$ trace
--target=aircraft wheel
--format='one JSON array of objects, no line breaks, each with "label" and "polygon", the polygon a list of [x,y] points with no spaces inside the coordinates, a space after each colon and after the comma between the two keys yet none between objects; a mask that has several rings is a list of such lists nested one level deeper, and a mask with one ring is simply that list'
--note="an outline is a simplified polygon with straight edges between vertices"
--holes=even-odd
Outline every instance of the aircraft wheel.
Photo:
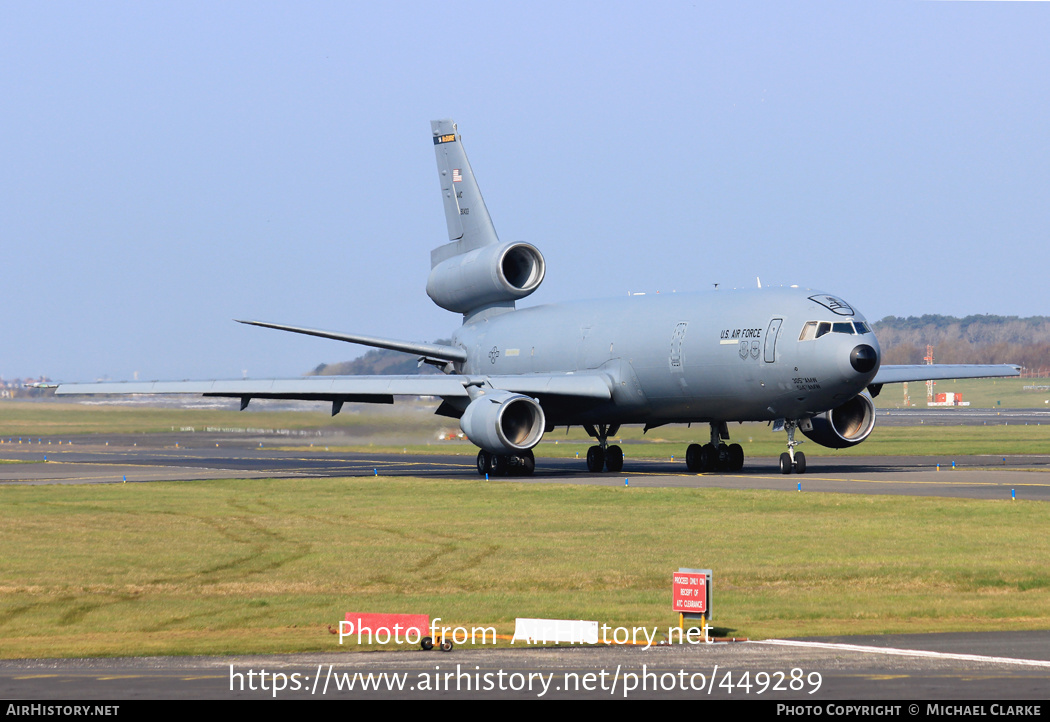
[{"label": "aircraft wheel", "polygon": [[477,468],[479,475],[484,476],[492,471],[492,457],[486,450],[480,450],[477,457]]},{"label": "aircraft wheel", "polygon": [[806,468],[806,461],[804,453],[800,452],[796,452],[795,457],[795,473],[801,474],[805,472]]},{"label": "aircraft wheel", "polygon": [[431,637],[427,636],[421,639],[420,645],[423,650],[428,651],[433,648],[433,641]]},{"label": "aircraft wheel", "polygon": [[605,455],[600,447],[596,445],[589,447],[587,454],[587,466],[589,471],[593,473],[601,472],[604,466],[605,459]]},{"label": "aircraft wheel", "polygon": [[492,456],[492,461],[491,465],[493,475],[501,477],[507,475],[509,470],[509,458],[505,455],[497,454]]},{"label": "aircraft wheel", "polygon": [[700,466],[700,470],[704,472],[713,471],[715,468],[717,460],[717,452],[714,446],[710,443],[702,446],[699,458]]},{"label": "aircraft wheel", "polygon": [[535,458],[532,450],[526,450],[521,456],[521,464],[520,468],[522,475],[529,476],[533,474],[535,467]]},{"label": "aircraft wheel", "polygon": [[608,471],[612,473],[618,473],[623,469],[624,457],[622,449],[615,445],[608,448],[606,452],[605,466]]},{"label": "aircraft wheel", "polygon": [[741,470],[744,462],[744,452],[740,444],[733,444],[728,447],[729,461],[728,468],[733,471],[737,471]]},{"label": "aircraft wheel", "polygon": [[715,456],[714,460],[716,469],[720,471],[728,470],[731,468],[729,451],[728,446],[724,444],[720,444],[715,451]]},{"label": "aircraft wheel", "polygon": [[790,456],[786,451],[780,455],[780,470],[782,474],[790,474],[792,470],[792,464]]},{"label": "aircraft wheel", "polygon": [[698,444],[691,444],[687,447],[686,454],[686,462],[687,470],[691,472],[698,472],[702,471],[702,466],[700,462],[701,450],[702,447]]}]

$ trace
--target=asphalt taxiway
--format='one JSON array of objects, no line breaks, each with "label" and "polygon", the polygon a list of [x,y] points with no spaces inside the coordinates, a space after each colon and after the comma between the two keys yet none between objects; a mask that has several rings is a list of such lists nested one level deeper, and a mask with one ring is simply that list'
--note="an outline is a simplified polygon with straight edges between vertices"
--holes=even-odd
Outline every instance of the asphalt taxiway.
[{"label": "asphalt taxiway", "polygon": [[[792,700],[821,705],[830,700],[992,700],[1002,703],[1024,700],[1045,700],[1050,686],[1050,632],[1010,632],[1006,633],[897,635],[640,647],[606,646],[475,649],[455,649],[451,652],[345,653],[220,657],[29,660],[0,660],[0,697],[8,699],[386,699],[397,698],[434,699],[644,699],[703,698],[777,701]],[[915,716],[906,705],[893,716]]]},{"label": "asphalt taxiway", "polygon": [[[386,454],[327,450],[348,443],[338,438],[312,443],[216,433],[83,437],[70,442],[41,439],[0,446],[0,458],[36,463],[0,464],[0,484],[131,483],[231,478],[402,476],[433,478],[477,478],[473,446],[449,441],[430,454]],[[1050,501],[1050,473],[1050,458],[1048,454],[999,456],[823,457],[811,454],[806,474],[779,474],[776,458],[749,458],[740,472],[695,474],[687,472],[681,460],[627,458],[621,474],[587,473],[582,459],[540,458],[532,477],[507,477],[516,482],[565,484],[745,488],[797,491]]]}]

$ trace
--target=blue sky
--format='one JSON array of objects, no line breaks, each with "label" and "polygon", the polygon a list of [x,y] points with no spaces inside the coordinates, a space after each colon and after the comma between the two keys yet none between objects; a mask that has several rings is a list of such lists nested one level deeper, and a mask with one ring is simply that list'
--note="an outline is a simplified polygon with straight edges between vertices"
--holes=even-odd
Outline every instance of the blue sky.
[{"label": "blue sky", "polygon": [[542,288],[523,305],[590,297],[745,286],[798,284],[840,294],[874,320],[893,313],[1050,315],[1050,3],[964,2],[525,3],[97,3],[6,3],[0,13],[0,248],[4,262],[0,296],[4,317],[0,376],[47,375],[60,380],[297,376],[317,364],[355,358],[364,348],[234,324],[237,317],[417,340],[447,337],[460,319],[434,306],[424,293],[430,249],[446,240],[428,121],[455,117],[501,239],[530,241],[544,252],[549,270]]}]

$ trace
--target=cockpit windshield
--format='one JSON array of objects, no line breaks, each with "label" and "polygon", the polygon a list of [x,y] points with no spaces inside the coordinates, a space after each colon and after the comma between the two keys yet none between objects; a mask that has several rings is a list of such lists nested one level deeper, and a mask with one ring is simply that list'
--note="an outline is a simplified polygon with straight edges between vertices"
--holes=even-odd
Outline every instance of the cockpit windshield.
[{"label": "cockpit windshield", "polygon": [[805,324],[799,337],[799,341],[806,341],[815,339],[830,333],[837,333],[849,335],[863,335],[871,332],[869,326],[863,321],[842,321],[838,322],[810,321]]}]

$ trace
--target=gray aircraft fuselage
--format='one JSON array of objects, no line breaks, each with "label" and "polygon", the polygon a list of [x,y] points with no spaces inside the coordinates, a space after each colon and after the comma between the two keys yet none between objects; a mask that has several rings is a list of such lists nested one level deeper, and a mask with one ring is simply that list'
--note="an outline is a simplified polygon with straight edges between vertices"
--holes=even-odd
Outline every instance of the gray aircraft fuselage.
[{"label": "gray aircraft fuselage", "polygon": [[[859,334],[849,321],[864,322],[863,316],[834,296],[793,287],[747,290],[717,290],[704,293],[658,294],[539,306],[507,311],[467,322],[453,334],[453,345],[467,350],[468,358],[457,371],[467,374],[523,374],[574,371],[581,374],[604,374],[610,379],[614,397],[608,402],[545,405],[548,426],[587,423],[666,423],[790,419],[806,417],[830,410],[861,393],[876,375],[878,363],[861,373],[851,364],[851,352],[864,343],[878,353],[878,342],[865,324]],[[801,341],[799,337],[807,322],[839,323],[839,330]]]}]

